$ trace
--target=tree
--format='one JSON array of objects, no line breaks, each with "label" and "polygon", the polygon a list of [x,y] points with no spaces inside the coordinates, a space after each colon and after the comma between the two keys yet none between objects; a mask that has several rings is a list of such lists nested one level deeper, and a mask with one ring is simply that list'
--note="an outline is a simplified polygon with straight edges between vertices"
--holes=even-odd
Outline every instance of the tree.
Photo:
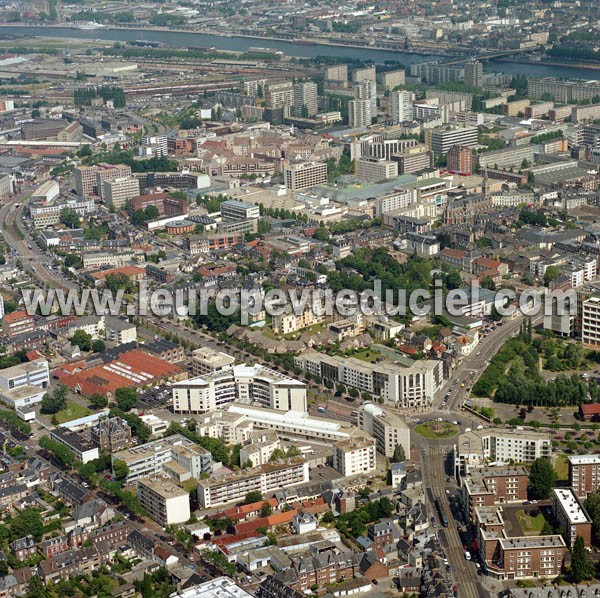
[{"label": "tree", "polygon": [[558,267],[554,266],[549,266],[544,273],[544,285],[548,287],[551,282],[560,276],[560,271]]},{"label": "tree", "polygon": [[131,387],[125,387],[121,388],[118,388],[115,393],[115,398],[118,408],[126,412],[131,410],[135,406],[137,399],[137,392],[135,388]]},{"label": "tree", "polygon": [[108,399],[103,395],[96,393],[90,397],[90,406],[95,409],[101,409],[105,408],[108,404]]},{"label": "tree", "polygon": [[52,393],[47,393],[43,398],[41,402],[41,412],[44,414],[54,414],[64,409],[67,403],[67,388],[63,385],[58,385]]},{"label": "tree", "polygon": [[529,481],[532,498],[539,499],[545,499],[549,497],[552,489],[556,485],[557,476],[556,472],[552,466],[550,460],[546,458],[539,458],[534,461],[531,467]]},{"label": "tree", "polygon": [[260,516],[263,517],[268,517],[272,512],[272,508],[269,502],[264,502],[262,505],[260,512]]},{"label": "tree", "polygon": [[126,462],[117,458],[112,465],[113,474],[114,474],[117,480],[123,480],[128,477],[129,472],[129,468]]},{"label": "tree", "polygon": [[405,452],[403,446],[399,444],[398,443],[395,447],[393,455],[393,462],[397,463],[400,462],[404,462],[406,458]]},{"label": "tree", "polygon": [[103,340],[99,339],[97,339],[92,342],[92,351],[99,353],[105,352],[106,348],[106,344]]},{"label": "tree", "polygon": [[250,504],[259,502],[263,500],[263,496],[261,492],[256,490],[257,491],[251,491],[247,493],[243,502],[243,504]]},{"label": "tree", "polygon": [[575,583],[576,583],[593,578],[593,567],[585,548],[584,542],[582,536],[577,536],[571,552],[571,575]]},{"label": "tree", "polygon": [[37,575],[33,575],[29,581],[27,587],[27,598],[50,598],[50,593],[41,578]]},{"label": "tree", "polygon": [[90,351],[92,348],[92,339],[91,335],[83,330],[76,330],[71,339],[71,344],[76,345],[83,351]]},{"label": "tree", "polygon": [[80,219],[77,213],[73,208],[66,207],[61,210],[60,215],[60,222],[66,226],[72,229],[79,228],[80,224]]},{"label": "tree", "polygon": [[331,511],[326,511],[323,515],[321,521],[324,523],[331,523],[335,521],[335,517]]},{"label": "tree", "polygon": [[81,158],[88,157],[92,155],[92,150],[89,144],[84,144],[77,152],[77,156]]},{"label": "tree", "polygon": [[29,535],[33,536],[36,542],[39,542],[43,536],[44,530],[44,526],[42,518],[38,510],[30,508],[19,512],[12,520],[10,524],[10,528],[11,540],[15,540]]}]

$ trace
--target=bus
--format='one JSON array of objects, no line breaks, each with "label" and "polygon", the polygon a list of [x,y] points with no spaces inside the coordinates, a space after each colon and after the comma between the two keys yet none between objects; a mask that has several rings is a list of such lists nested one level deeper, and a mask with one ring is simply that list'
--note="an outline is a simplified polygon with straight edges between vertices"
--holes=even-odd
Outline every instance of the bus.
[{"label": "bus", "polygon": [[448,521],[442,509],[441,503],[439,498],[437,496],[434,500],[434,502],[436,509],[437,509],[440,521],[443,527],[448,527]]}]

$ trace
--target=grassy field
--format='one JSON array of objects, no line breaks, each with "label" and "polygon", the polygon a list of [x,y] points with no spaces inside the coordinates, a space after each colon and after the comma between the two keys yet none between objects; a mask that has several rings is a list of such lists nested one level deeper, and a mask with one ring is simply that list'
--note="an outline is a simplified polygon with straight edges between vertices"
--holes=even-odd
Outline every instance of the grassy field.
[{"label": "grassy field", "polygon": [[88,409],[78,403],[71,401],[67,401],[67,405],[66,408],[58,412],[55,416],[56,420],[59,424],[75,419],[81,418],[91,414],[92,412]]},{"label": "grassy field", "polygon": [[420,424],[415,427],[415,432],[426,438],[436,439],[452,437],[458,433],[458,428],[454,425],[447,422],[440,422],[432,421]]},{"label": "grassy field", "polygon": [[521,510],[516,512],[516,517],[523,533],[523,535],[539,535],[544,527],[545,519],[543,514],[539,513],[535,516],[528,515],[524,510]]}]

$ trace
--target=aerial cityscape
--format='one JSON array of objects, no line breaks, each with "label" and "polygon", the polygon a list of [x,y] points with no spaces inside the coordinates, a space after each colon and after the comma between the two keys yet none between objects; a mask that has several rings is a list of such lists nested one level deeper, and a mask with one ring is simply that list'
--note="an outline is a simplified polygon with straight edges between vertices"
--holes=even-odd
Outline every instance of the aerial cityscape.
[{"label": "aerial cityscape", "polygon": [[376,2],[164,1],[6,0],[0,11],[0,598],[342,598],[581,598],[600,597],[600,11],[598,0],[481,0],[383,0]]}]

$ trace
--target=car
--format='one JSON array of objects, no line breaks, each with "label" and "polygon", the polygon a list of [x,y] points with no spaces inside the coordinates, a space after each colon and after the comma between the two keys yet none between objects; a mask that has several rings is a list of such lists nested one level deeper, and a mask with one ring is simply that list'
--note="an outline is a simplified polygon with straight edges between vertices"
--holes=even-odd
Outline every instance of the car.
[{"label": "car", "polygon": [[481,355],[481,351],[478,351],[476,354],[476,356],[480,356]]},{"label": "car", "polygon": [[459,425],[459,424],[458,420],[453,420],[451,423],[454,425]]},{"label": "car", "polygon": [[530,503],[530,501],[528,500],[526,500],[521,504],[525,505],[529,505]]},{"label": "car", "polygon": [[537,504],[538,501],[536,500],[531,500],[531,502],[530,500],[531,504]]},{"label": "car", "polygon": [[467,549],[464,554],[466,560],[471,560],[471,555],[469,551]]}]

